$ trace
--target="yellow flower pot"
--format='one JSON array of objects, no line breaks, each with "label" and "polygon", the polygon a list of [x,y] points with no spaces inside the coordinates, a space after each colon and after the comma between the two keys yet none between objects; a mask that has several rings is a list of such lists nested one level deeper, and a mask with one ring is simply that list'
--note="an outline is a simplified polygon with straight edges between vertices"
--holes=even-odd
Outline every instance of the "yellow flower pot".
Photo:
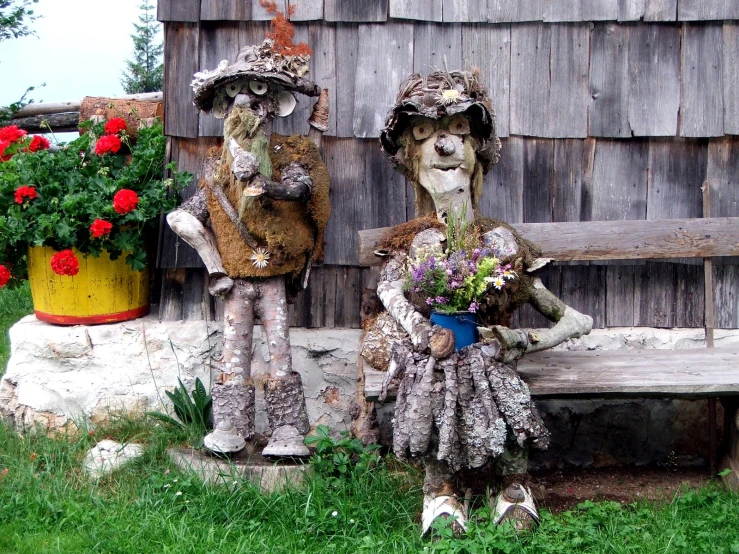
[{"label": "yellow flower pot", "polygon": [[121,255],[116,261],[111,261],[108,254],[104,252],[97,258],[73,250],[79,261],[79,272],[73,276],[58,275],[51,268],[50,261],[56,251],[49,247],[31,247],[28,256],[28,273],[36,318],[45,322],[65,325],[96,324],[125,321],[146,315],[149,311],[149,279],[148,270],[134,271],[125,262],[125,255]]}]

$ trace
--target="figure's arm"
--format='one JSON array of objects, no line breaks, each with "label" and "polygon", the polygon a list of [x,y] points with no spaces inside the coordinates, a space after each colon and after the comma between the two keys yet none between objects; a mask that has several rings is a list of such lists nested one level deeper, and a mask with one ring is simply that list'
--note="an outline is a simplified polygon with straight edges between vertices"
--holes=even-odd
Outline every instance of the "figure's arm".
[{"label": "figure's arm", "polygon": [[525,353],[534,352],[551,348],[567,340],[580,337],[590,332],[592,328],[592,317],[581,313],[568,306],[548,290],[544,286],[540,279],[535,278],[529,302],[534,308],[551,321],[555,322],[554,327],[543,329],[512,329],[501,326],[493,326],[493,333],[503,346],[504,361],[511,361],[520,357]]}]

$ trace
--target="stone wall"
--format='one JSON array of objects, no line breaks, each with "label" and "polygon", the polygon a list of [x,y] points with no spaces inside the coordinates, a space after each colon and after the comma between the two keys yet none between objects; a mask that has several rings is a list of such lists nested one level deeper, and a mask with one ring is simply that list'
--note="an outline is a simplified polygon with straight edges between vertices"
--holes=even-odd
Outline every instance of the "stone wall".
[{"label": "stone wall", "polygon": [[[219,325],[204,321],[159,321],[154,316],[112,325],[64,327],[43,324],[30,315],[11,328],[12,356],[0,385],[0,414],[21,430],[37,424],[53,430],[73,427],[86,420],[94,423],[117,411],[161,410],[165,390],[176,386],[178,376],[190,390],[197,376],[208,386],[212,360],[219,350]],[[536,467],[663,463],[702,464],[708,449],[706,400],[689,401],[672,399],[613,400],[543,401],[539,404],[554,440],[549,451],[533,455],[532,462]],[[356,390],[356,369],[360,331],[352,329],[312,329],[291,328],[294,366],[302,374],[311,424],[326,424],[336,431],[348,429]],[[560,345],[557,349],[586,350],[704,348],[703,330],[695,329],[614,328],[593,331],[589,336]],[[268,352],[260,326],[255,331],[254,377],[267,373]],[[391,437],[392,403],[378,410],[384,442]],[[716,346],[739,343],[739,331],[716,329]],[[267,431],[263,398],[257,386],[257,432]]]}]

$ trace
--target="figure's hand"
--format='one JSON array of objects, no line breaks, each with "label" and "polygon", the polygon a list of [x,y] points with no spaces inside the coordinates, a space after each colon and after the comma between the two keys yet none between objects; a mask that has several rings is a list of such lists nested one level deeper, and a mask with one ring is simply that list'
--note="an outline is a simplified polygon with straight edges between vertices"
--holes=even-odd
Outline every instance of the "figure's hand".
[{"label": "figure's hand", "polygon": [[499,360],[503,362],[511,362],[519,359],[525,354],[529,345],[529,339],[525,331],[518,329],[511,329],[504,326],[497,325],[492,327],[493,334],[502,347],[498,355]]},{"label": "figure's hand", "polygon": [[442,359],[451,355],[455,349],[455,337],[454,332],[450,329],[443,328],[439,326],[433,326],[429,344],[431,356],[437,359]]},{"label": "figure's hand", "polygon": [[230,291],[233,286],[234,282],[231,278],[226,275],[222,275],[220,276],[211,276],[211,280],[208,288],[211,295],[216,297],[221,296],[225,294]]},{"label": "figure's hand", "polygon": [[250,152],[245,151],[233,137],[228,141],[228,147],[233,159],[231,169],[236,179],[240,181],[248,181],[257,174],[259,162],[255,155]]},{"label": "figure's hand", "polygon": [[309,194],[312,190],[312,180],[307,170],[303,166],[296,162],[295,161],[282,170],[282,186],[288,189],[303,188],[307,187]]}]

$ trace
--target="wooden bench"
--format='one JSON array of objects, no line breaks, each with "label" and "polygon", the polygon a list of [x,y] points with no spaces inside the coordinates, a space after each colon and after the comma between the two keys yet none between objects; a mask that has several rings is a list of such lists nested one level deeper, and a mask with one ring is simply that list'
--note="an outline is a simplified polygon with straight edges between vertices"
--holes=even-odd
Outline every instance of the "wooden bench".
[{"label": "wooden bench", "polygon": [[[532,396],[544,399],[567,398],[681,397],[709,399],[710,461],[714,469],[717,452],[716,399],[721,399],[725,413],[724,428],[727,433],[728,457],[723,461],[735,471],[725,478],[735,489],[739,481],[739,446],[734,415],[739,405],[739,347],[713,348],[713,301],[712,256],[739,256],[739,217],[677,220],[580,222],[568,223],[530,223],[513,225],[517,232],[540,247],[544,256],[560,261],[659,259],[670,258],[703,258],[705,275],[705,327],[707,348],[671,350],[587,351],[545,351],[526,356],[519,361],[518,369],[530,388]],[[382,260],[373,253],[387,229],[359,231],[359,258],[362,265],[378,265]],[[364,370],[365,397],[369,400],[377,399],[384,374],[369,368]]]}]

